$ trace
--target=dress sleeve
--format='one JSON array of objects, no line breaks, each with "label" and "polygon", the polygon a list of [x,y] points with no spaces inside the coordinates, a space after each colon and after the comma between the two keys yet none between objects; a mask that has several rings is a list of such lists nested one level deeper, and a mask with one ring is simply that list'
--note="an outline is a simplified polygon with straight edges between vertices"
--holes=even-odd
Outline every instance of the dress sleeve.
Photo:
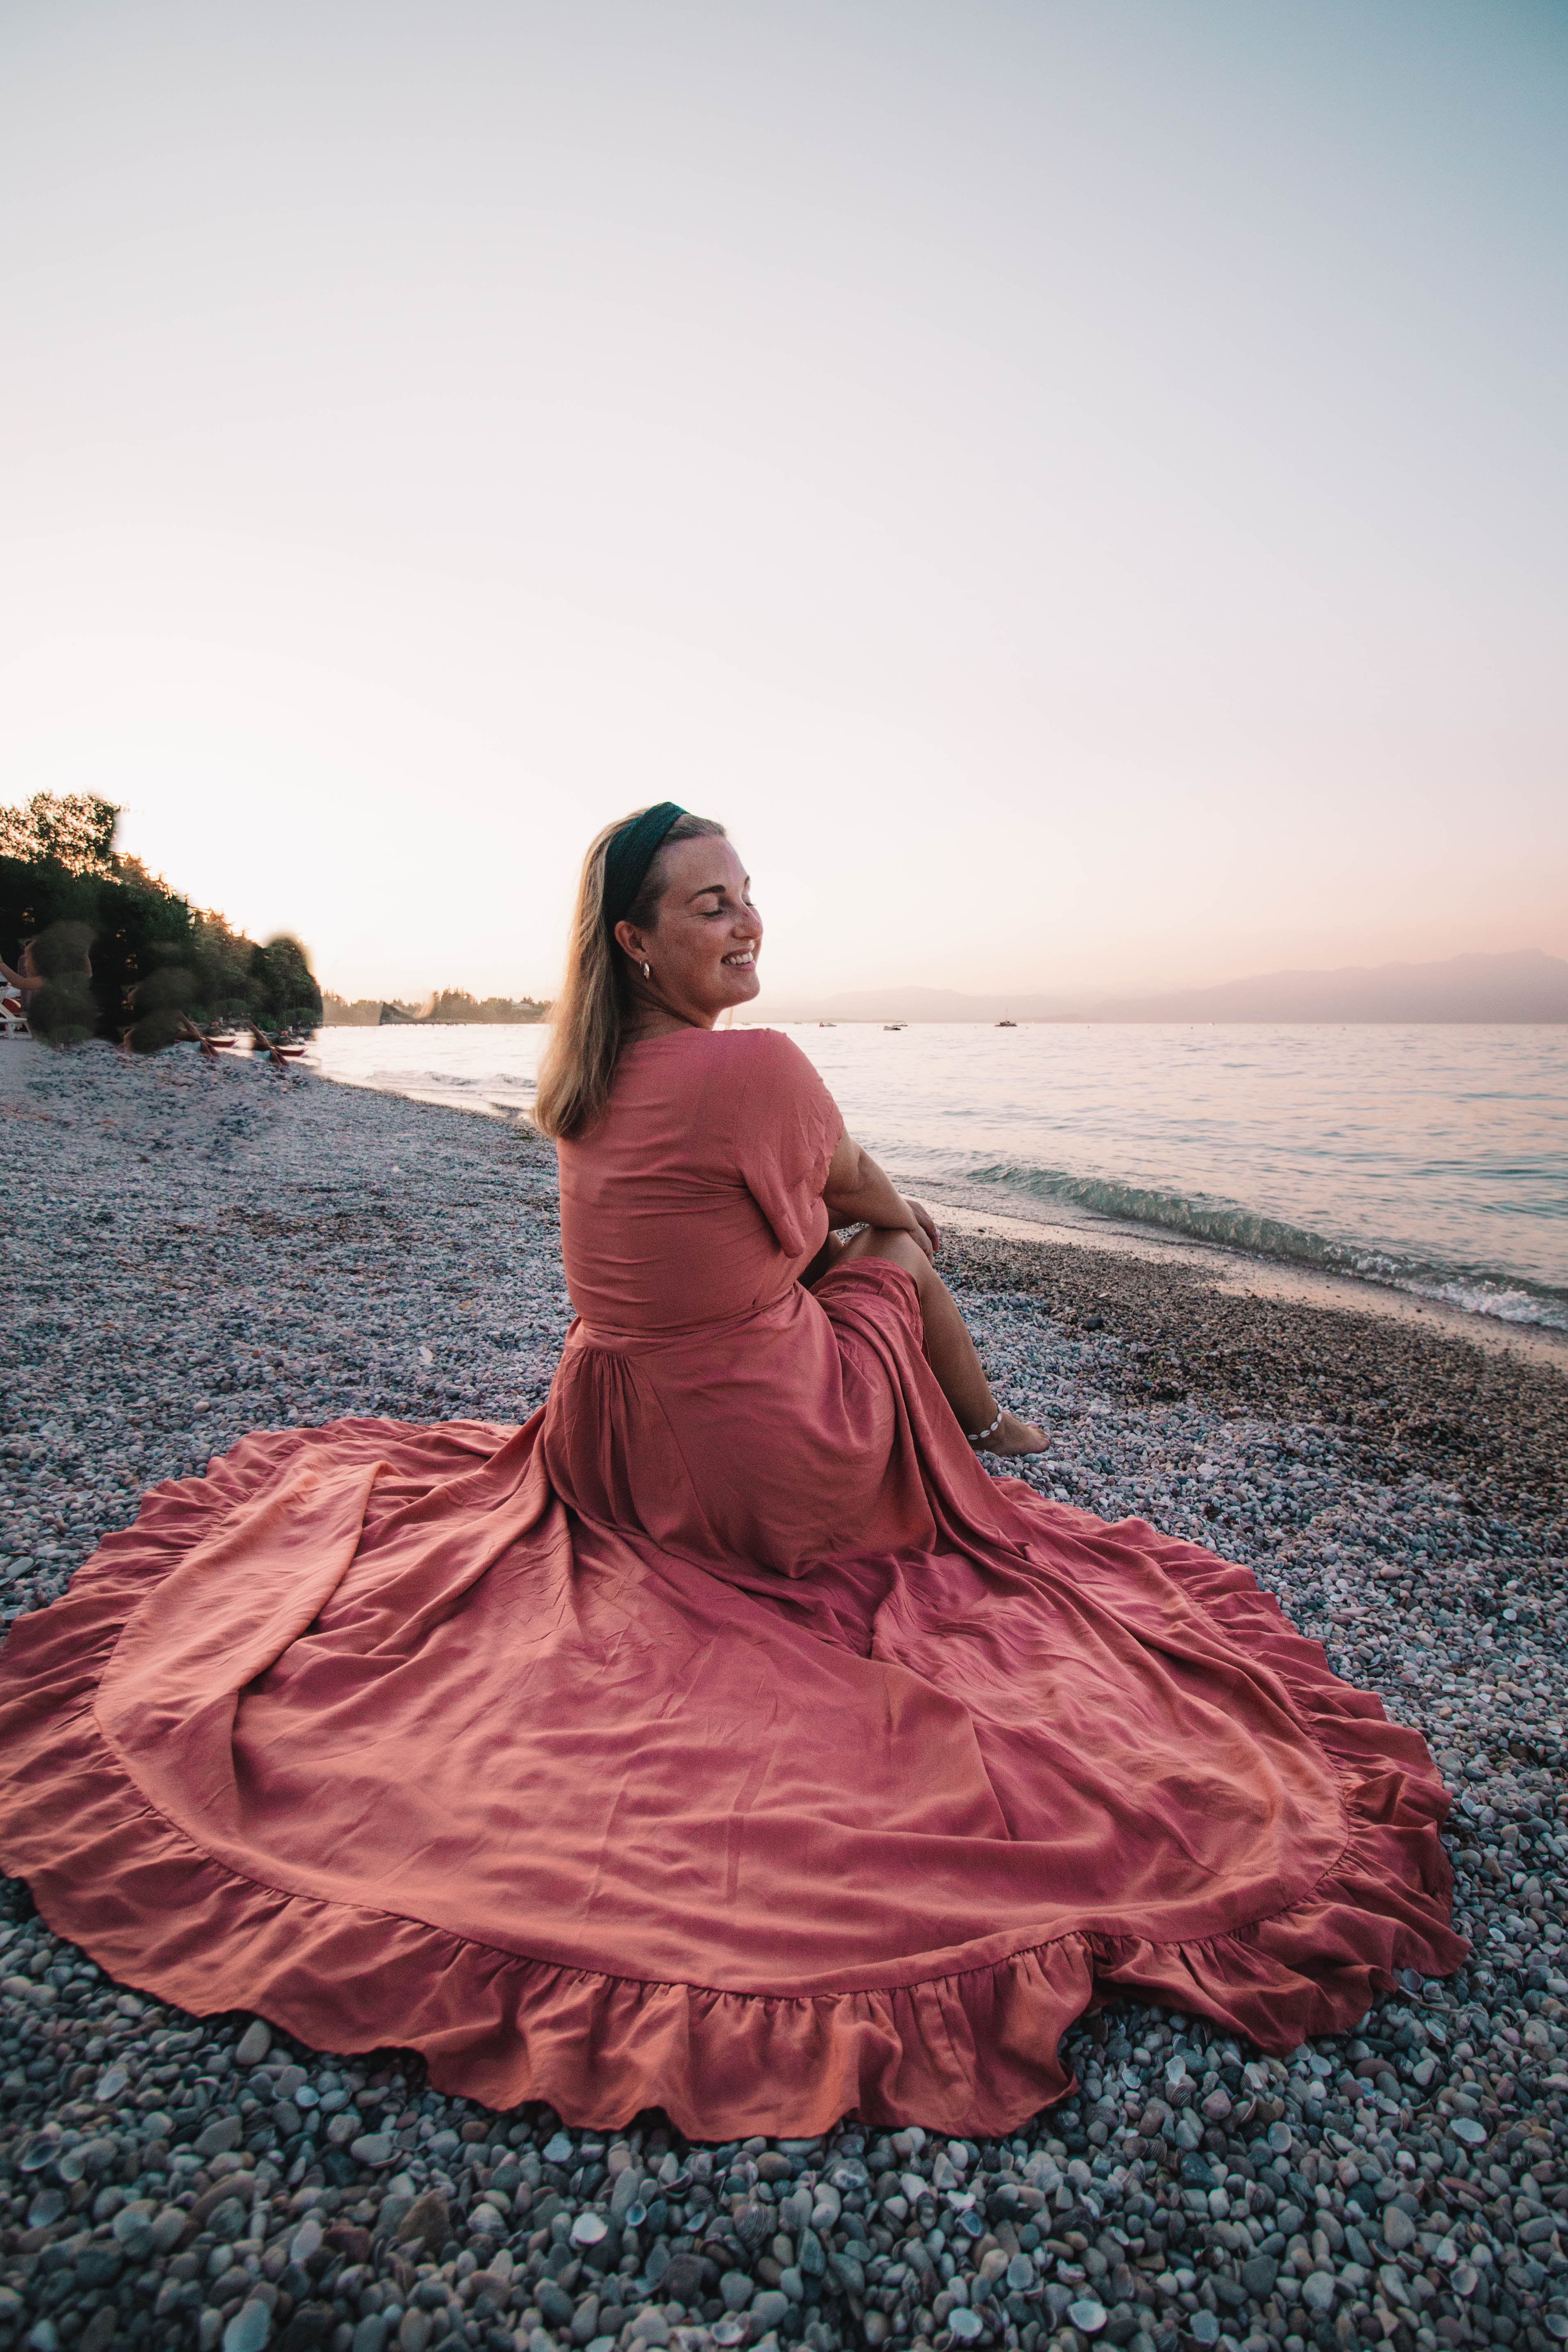
[{"label": "dress sleeve", "polygon": [[738,1099],[732,1131],[736,1160],[742,1181],[763,1212],[782,1250],[790,1257],[807,1258],[819,1248],[827,1232],[826,1210],[821,1197],[830,1160],[845,1127],[837,1107],[814,1066],[795,1043],[776,1031],[757,1031],[748,1040],[747,1069]]}]

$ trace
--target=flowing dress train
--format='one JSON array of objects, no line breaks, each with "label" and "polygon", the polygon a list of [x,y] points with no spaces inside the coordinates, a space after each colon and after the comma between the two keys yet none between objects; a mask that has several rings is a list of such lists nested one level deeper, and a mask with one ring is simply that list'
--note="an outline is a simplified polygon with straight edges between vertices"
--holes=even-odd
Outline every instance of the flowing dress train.
[{"label": "flowing dress train", "polygon": [[546,1405],[520,1428],[362,1420],[247,1436],[203,1476],[159,1486],[51,1607],[16,1624],[0,1658],[0,1855],[51,1922],[118,1978],[201,2013],[250,2009],[331,2051],[414,2046],[438,2086],[500,2107],[538,2097],[572,2123],[610,2126],[657,2105],[692,2136],[816,2135],[843,2114],[976,2135],[1008,2130],[1070,2087],[1058,2042],[1078,2014],[1118,1988],[1207,2017],[1276,2052],[1354,2021],[1395,1969],[1453,1969],[1442,1787],[1421,1739],[1338,1679],[1246,1570],[1134,1519],[1110,1526],[986,1472],[970,1452],[925,1360],[915,1285],[886,1262],[851,1262],[806,1292],[795,1278],[826,1229],[820,1192],[841,1121],[818,1076],[788,1039],[762,1030],[661,1036],[625,1054],[605,1127],[561,1151],[563,1245],[576,1318]]}]

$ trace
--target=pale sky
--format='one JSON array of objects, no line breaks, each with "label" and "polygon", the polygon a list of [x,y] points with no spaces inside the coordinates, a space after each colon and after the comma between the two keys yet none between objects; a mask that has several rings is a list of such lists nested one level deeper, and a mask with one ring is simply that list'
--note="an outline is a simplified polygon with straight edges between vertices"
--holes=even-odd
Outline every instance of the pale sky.
[{"label": "pale sky", "polygon": [[0,23],[0,794],[85,790],[125,803],[122,845],[252,933],[297,930],[328,986],[362,993],[552,990],[576,864],[601,822],[666,794],[731,825],[770,924],[763,971],[781,998],[888,982],[1047,990],[1213,980],[1255,970],[1534,945],[1568,953],[1568,710],[1564,670],[1568,16],[1556,0],[551,0],[12,1]]}]

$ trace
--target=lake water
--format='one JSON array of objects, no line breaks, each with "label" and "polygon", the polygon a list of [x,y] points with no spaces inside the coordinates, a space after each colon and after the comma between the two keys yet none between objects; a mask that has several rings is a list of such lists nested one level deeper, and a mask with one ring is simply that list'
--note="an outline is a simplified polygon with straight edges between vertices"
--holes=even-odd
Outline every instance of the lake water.
[{"label": "lake water", "polygon": [[[1020,1025],[916,1024],[896,1033],[864,1024],[787,1028],[829,1084],[852,1132],[910,1188],[1016,1215],[1139,1223],[1392,1285],[1479,1313],[1568,1329],[1568,1028],[1545,1026]],[[311,1057],[337,1079],[502,1115],[518,1115],[531,1103],[543,1027],[323,1030]]]}]

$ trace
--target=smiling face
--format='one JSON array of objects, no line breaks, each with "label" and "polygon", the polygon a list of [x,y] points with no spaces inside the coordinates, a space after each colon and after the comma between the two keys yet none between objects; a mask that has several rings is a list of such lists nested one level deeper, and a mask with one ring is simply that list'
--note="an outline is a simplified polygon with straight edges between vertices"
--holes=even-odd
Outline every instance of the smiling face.
[{"label": "smiling face", "polygon": [[[763,936],[763,921],[750,897],[749,879],[731,844],[711,835],[676,842],[660,853],[659,866],[664,884],[654,925],[639,927],[624,920],[616,927],[616,939],[634,967],[634,988],[640,1010],[661,1009],[678,1022],[711,1028],[722,1012],[756,997],[760,984],[755,964]],[[650,979],[645,982],[640,972],[644,961],[650,964]]]}]

